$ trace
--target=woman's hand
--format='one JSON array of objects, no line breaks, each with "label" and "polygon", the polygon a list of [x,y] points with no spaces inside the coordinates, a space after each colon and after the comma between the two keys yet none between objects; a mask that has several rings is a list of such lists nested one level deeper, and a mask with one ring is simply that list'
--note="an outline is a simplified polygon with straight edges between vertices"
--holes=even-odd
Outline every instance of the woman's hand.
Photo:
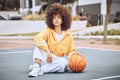
[{"label": "woman's hand", "polygon": [[52,55],[49,51],[49,53],[47,53],[47,58],[46,62],[48,63],[52,63]]},{"label": "woman's hand", "polygon": [[45,44],[47,51],[46,49],[47,57],[46,62],[48,63],[52,63],[52,54],[49,49],[48,45],[45,40],[43,40],[44,46]]},{"label": "woman's hand", "polygon": [[74,55],[82,55],[78,52],[75,52],[71,54],[68,56],[68,58],[69,60],[71,56]]}]

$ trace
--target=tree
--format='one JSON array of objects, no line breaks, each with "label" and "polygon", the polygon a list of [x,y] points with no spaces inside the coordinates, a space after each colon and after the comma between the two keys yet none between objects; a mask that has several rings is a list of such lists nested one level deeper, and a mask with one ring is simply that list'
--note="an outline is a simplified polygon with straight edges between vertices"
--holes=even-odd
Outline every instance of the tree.
[{"label": "tree", "polygon": [[64,5],[65,4],[69,3],[73,3],[79,0],[63,0]]},{"label": "tree", "polygon": [[50,5],[55,2],[61,3],[62,5],[65,4],[69,3],[73,3],[78,0],[42,0],[42,2],[47,2],[49,4],[42,6],[45,7],[45,9],[40,8],[42,9],[39,10],[39,15],[42,11],[43,10],[43,12],[44,12],[46,8],[47,6],[49,10]]},{"label": "tree", "polygon": [[112,0],[107,0],[107,11],[104,24],[104,28],[103,37],[104,35],[103,39],[103,43],[106,44],[107,44],[107,28],[109,20],[109,16],[111,11],[111,8]]},{"label": "tree", "polygon": [[20,0],[0,0],[0,10],[4,10],[2,11],[6,10],[10,11],[8,10],[13,10],[15,8],[18,10],[20,7]]},{"label": "tree", "polygon": [[0,7],[1,5],[0,10],[4,10],[5,8],[5,4],[6,0],[0,0]]},{"label": "tree", "polygon": [[57,2],[61,3],[62,5],[65,4],[69,3],[73,3],[78,0],[48,0],[48,9],[52,3]]}]

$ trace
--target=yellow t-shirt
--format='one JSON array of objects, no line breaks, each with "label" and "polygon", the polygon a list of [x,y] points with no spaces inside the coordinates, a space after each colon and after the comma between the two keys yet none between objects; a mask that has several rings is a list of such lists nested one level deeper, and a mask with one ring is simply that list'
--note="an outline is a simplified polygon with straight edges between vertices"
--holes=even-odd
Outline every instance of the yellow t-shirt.
[{"label": "yellow t-shirt", "polygon": [[[42,32],[41,32],[37,35],[34,37],[34,41],[37,46],[41,49],[45,51],[47,50],[47,46],[48,44],[48,47],[51,53],[55,54],[57,56],[62,56],[67,55],[67,56],[71,55],[76,52],[76,49],[75,49],[72,36],[69,31],[65,31],[65,32],[61,40],[59,42],[57,39],[55,35],[55,31],[53,29],[47,28]],[[45,41],[47,44],[46,46]]]}]

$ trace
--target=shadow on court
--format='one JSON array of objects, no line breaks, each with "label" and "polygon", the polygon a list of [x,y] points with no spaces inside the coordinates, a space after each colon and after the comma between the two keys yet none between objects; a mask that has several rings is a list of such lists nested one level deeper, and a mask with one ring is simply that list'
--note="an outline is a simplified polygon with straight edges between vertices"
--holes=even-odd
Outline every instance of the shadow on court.
[{"label": "shadow on court", "polygon": [[32,63],[32,58],[33,48],[27,49],[28,48],[24,49],[18,49],[4,50],[0,50],[0,80],[98,80],[120,80],[120,51],[115,51],[99,50],[93,49],[79,48],[76,50],[82,53],[85,57],[87,61],[87,65],[85,69],[82,73],[55,73],[45,74],[45,75],[32,78],[29,78],[28,75],[28,71],[29,65],[33,64]]}]

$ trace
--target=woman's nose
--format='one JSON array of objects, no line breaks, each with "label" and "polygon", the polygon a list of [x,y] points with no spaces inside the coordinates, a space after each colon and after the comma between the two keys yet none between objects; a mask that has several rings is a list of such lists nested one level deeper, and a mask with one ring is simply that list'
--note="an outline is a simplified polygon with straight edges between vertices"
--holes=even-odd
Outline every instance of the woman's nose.
[{"label": "woman's nose", "polygon": [[56,22],[58,19],[59,18],[55,18]]}]

